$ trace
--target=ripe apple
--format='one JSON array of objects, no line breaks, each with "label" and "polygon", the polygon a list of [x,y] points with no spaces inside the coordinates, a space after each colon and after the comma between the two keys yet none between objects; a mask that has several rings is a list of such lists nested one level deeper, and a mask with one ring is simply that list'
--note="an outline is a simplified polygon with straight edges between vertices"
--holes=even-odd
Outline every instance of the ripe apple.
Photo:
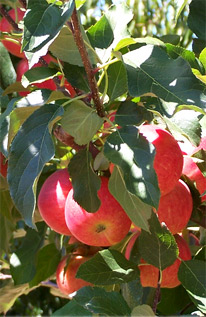
[{"label": "ripe apple", "polygon": [[[15,42],[10,40],[11,39],[5,39],[0,41],[2,42],[2,43],[8,51],[9,52],[14,55],[21,58],[24,58],[25,56],[23,52],[21,52],[21,39],[15,39]],[[19,8],[17,8],[17,21],[16,20],[16,16],[15,9],[12,9],[8,11],[8,13],[12,19],[18,23],[23,19],[25,12],[26,11],[23,11]],[[9,23],[5,17],[3,17],[0,22],[0,31],[10,33],[12,33],[14,30],[13,26]],[[9,38],[9,36],[6,36],[6,38]],[[17,33],[17,31],[14,32]]]},{"label": "ripe apple", "polygon": [[[91,285],[91,283],[85,281],[79,278],[76,278],[76,274],[81,264],[85,262],[91,258],[92,257],[87,257],[79,255],[71,255],[69,259],[66,255],[60,262],[57,268],[56,273],[56,281],[59,288],[62,293],[68,295],[73,293],[83,287]],[[68,265],[67,263],[68,260]]]},{"label": "ripe apple", "polygon": [[43,219],[47,224],[50,227],[55,231],[61,234],[68,235],[72,235],[66,224],[65,219],[64,212],[65,202],[68,194],[72,186],[67,169],[62,169],[56,171],[46,179],[40,191],[38,198],[38,208],[41,215]]},{"label": "ripe apple", "polygon": [[5,157],[4,156],[0,151],[0,174],[4,177],[6,178],[7,176],[8,163],[9,162],[5,161]]},{"label": "ripe apple", "polygon": [[173,235],[183,230],[187,224],[190,218],[192,212],[193,206],[193,202],[191,193],[187,185],[181,180],[179,180],[176,185],[169,193],[165,195],[160,197],[159,207],[157,211],[158,217],[160,222],[164,222]]},{"label": "ripe apple", "polygon": [[154,160],[154,168],[157,175],[160,190],[162,196],[168,193],[173,189],[181,175],[182,171],[183,163],[183,156],[180,148],[177,142],[171,134],[165,130],[157,126],[147,124],[140,127],[140,133],[150,142],[154,145],[156,150],[156,154]]},{"label": "ripe apple", "polygon": [[[17,65],[16,69],[17,77],[17,81],[21,81],[22,77],[23,76],[25,72],[29,70],[29,67],[27,59],[22,59]],[[33,83],[33,85],[41,89],[45,89],[56,90],[57,88],[55,83],[53,79],[48,79],[41,83]],[[73,87],[69,84],[67,80],[66,79],[64,84],[66,88],[69,92],[71,96],[72,97],[73,97],[77,94],[76,93]],[[56,59],[54,58],[49,54],[48,54],[43,57],[43,58],[46,62],[48,64],[51,62],[57,63]],[[36,67],[40,67],[43,65],[39,62],[38,62],[32,68]],[[29,92],[20,92],[19,94],[22,96],[26,96]],[[60,81],[62,79],[62,75],[60,75],[59,77]]]},{"label": "ripe apple", "polygon": [[[158,283],[159,273],[159,269],[151,265],[146,264],[144,260],[142,259],[141,263],[146,265],[139,265],[141,283],[143,287],[152,287],[156,288]],[[170,266],[166,268],[162,271],[162,278],[160,286],[163,288],[173,288],[181,284],[178,278],[178,272],[181,261],[180,259],[176,259],[174,263]],[[179,256],[182,260],[186,261],[191,259],[191,253],[189,247],[184,239],[179,235],[174,235],[175,239],[179,249]]]},{"label": "ripe apple", "polygon": [[[201,195],[206,192],[206,179],[204,175],[202,173],[202,177],[197,179],[196,182],[196,186],[200,194]],[[202,201],[206,201],[206,194],[204,194],[201,198]]]},{"label": "ripe apple", "polygon": [[90,213],[83,209],[73,198],[73,190],[70,191],[66,200],[65,209],[65,215],[66,223],[68,227],[72,234],[80,241],[86,244],[96,246],[110,246],[119,242],[124,238],[129,231],[131,225],[131,221],[123,209],[120,205],[110,193],[108,187],[108,177],[101,177],[101,187],[98,193],[101,205],[97,212],[93,213]]}]

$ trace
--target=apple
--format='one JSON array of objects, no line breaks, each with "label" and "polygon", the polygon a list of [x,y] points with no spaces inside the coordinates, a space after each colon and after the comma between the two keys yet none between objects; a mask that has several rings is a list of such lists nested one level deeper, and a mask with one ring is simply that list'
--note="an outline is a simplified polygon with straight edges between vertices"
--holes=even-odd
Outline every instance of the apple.
[{"label": "apple", "polygon": [[186,226],[191,216],[192,211],[193,207],[193,201],[191,193],[187,185],[181,180],[179,180],[174,188],[167,194],[160,197],[159,207],[157,211],[158,217],[160,222],[164,222],[172,234],[175,234],[182,231]]},{"label": "apple", "polygon": [[115,244],[121,241],[126,235],[129,231],[131,225],[131,221],[123,209],[120,205],[110,193],[108,187],[108,177],[101,177],[101,187],[98,193],[99,198],[101,202],[101,205],[97,212],[93,213],[90,213],[83,209],[73,198],[73,189],[70,191],[66,200],[65,209],[65,215],[66,223],[68,227],[72,234],[80,241],[88,245],[97,246],[110,246]]},{"label": "apple", "polygon": [[173,189],[181,175],[182,171],[183,163],[183,157],[182,152],[176,140],[170,133],[163,129],[157,126],[153,125],[145,124],[147,125],[142,125],[139,129],[140,133],[150,142],[155,146],[156,154],[154,160],[154,168],[157,175],[158,182],[161,194],[164,195],[168,193]]},{"label": "apple", "polygon": [[5,161],[5,157],[4,156],[0,151],[0,174],[4,177],[6,178],[7,176],[8,163],[9,162]]},{"label": "apple", "polygon": [[200,194],[201,196],[202,194],[201,198],[202,201],[206,201],[206,194],[202,195],[204,193],[206,192],[206,179],[204,175],[202,173],[202,177],[197,179],[196,182],[196,186]]},{"label": "apple", "polygon": [[136,240],[140,234],[142,232],[139,230],[135,230],[134,229],[133,234],[127,245],[125,252],[125,256],[128,261],[130,258],[131,251],[133,247]]},{"label": "apple", "polygon": [[83,280],[79,278],[76,278],[76,274],[81,264],[85,262],[91,258],[92,257],[87,257],[79,255],[71,255],[69,256],[65,256],[60,262],[57,268],[56,273],[56,281],[58,286],[60,290],[63,294],[69,295],[73,293],[83,287],[86,286],[92,285],[92,284]]},{"label": "apple", "polygon": [[64,210],[66,199],[68,194],[72,187],[72,184],[69,178],[69,174],[67,169],[61,169],[56,171],[48,177],[41,188],[38,198],[38,208],[41,215],[43,219],[47,224],[51,228],[58,233],[66,235],[71,235],[71,233],[67,226],[65,221]]},{"label": "apple", "polygon": [[[25,56],[23,52],[21,52],[21,39],[19,38],[20,39],[15,39],[15,42],[10,40],[11,39],[5,39],[1,40],[2,43],[8,51],[9,52],[14,55],[21,58],[24,58]],[[25,12],[26,11],[23,11],[19,8],[18,7],[16,12],[15,13],[15,9],[12,9],[8,11],[8,13],[12,19],[18,23],[23,19]],[[0,22],[0,31],[3,32],[12,33],[14,30],[13,26],[9,23],[5,17],[2,17],[2,18]],[[17,22],[16,20],[16,13],[17,11]],[[9,36],[6,36],[6,38],[9,38]],[[17,33],[17,31],[14,32]]]},{"label": "apple", "polygon": [[[27,59],[24,59],[20,60],[16,67],[17,79],[17,81],[21,81],[22,77],[23,76],[25,72],[29,70],[29,65]],[[41,89],[48,89],[53,90],[53,91],[57,89],[56,85],[53,79],[48,79],[41,83],[33,83],[33,85]],[[73,87],[69,84],[67,80],[65,80],[65,84],[64,82],[65,87],[68,91],[69,92],[71,97],[73,97],[77,94],[76,93]],[[57,63],[56,59],[54,58],[49,54],[48,54],[43,57],[43,58],[46,62],[48,64],[51,62]],[[22,96],[26,96],[29,92],[30,91],[26,92],[20,92],[19,94]],[[39,62],[38,62],[32,68],[36,67],[40,67],[43,65]],[[59,77],[60,81],[62,79],[62,75],[60,75]]]},{"label": "apple", "polygon": [[[161,282],[160,287],[165,288],[173,288],[181,284],[178,278],[178,273],[179,267],[181,263],[181,259],[185,261],[190,260],[191,258],[191,253],[188,245],[184,239],[179,235],[174,235],[175,239],[179,249],[179,259],[177,258],[173,264],[162,271],[162,278]],[[159,273],[159,269],[153,266],[154,265],[147,264],[142,258],[140,266],[139,264],[140,276],[140,280],[143,287],[151,287],[156,288],[158,283]]]}]

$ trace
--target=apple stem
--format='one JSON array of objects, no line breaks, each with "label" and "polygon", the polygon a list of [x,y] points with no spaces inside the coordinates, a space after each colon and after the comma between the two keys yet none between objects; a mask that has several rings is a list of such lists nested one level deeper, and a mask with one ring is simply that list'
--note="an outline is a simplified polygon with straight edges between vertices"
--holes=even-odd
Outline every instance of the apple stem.
[{"label": "apple stem", "polygon": [[102,103],[99,96],[99,92],[94,72],[92,65],[89,59],[88,53],[85,46],[84,40],[83,40],[76,8],[77,7],[75,7],[71,17],[71,24],[67,24],[71,29],[73,33],[75,41],[82,59],[83,64],[86,72],[89,84],[91,90],[92,98],[94,102],[97,112],[97,113],[100,117],[104,117],[105,115]]},{"label": "apple stem", "polygon": [[18,26],[18,25],[8,13],[2,5],[0,7],[0,13],[3,17],[7,18],[6,19],[13,28],[14,30],[19,32],[22,31]]}]

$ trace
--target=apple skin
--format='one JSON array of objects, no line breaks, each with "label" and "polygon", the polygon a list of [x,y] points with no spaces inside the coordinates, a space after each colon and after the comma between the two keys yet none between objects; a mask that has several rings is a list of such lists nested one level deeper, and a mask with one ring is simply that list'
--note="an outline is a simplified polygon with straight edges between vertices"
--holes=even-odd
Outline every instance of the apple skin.
[{"label": "apple skin", "polygon": [[193,207],[193,201],[191,193],[188,186],[181,180],[179,180],[176,185],[171,192],[165,195],[160,197],[159,207],[157,211],[158,217],[160,222],[164,222],[172,234],[175,234],[182,231],[186,226],[191,216],[192,211]]},{"label": "apple skin", "polygon": [[3,154],[0,152],[0,173],[5,179],[7,176],[8,162],[5,162],[5,158]]},{"label": "apple skin", "polygon": [[143,125],[139,129],[140,133],[150,142],[155,146],[156,154],[154,160],[154,168],[157,175],[160,190],[162,196],[168,193],[173,189],[181,175],[182,171],[183,163],[183,155],[181,150],[176,140],[170,133],[163,129],[157,126],[147,124]]},{"label": "apple skin", "polygon": [[[23,52],[21,52],[21,39],[17,39],[15,43],[8,40],[3,40],[1,41],[4,46],[11,54],[21,58],[24,58],[25,56]],[[11,24],[7,21],[5,17],[3,17],[0,22],[0,31],[5,32],[11,33],[15,30],[14,29]],[[17,18],[17,23],[23,19],[25,12],[26,11],[23,11],[19,8],[17,8],[17,14],[18,20]],[[12,9],[7,12],[14,21],[16,20],[15,9]]]},{"label": "apple skin", "polygon": [[65,209],[65,217],[67,225],[73,236],[83,243],[94,246],[110,246],[115,244],[121,241],[126,235],[129,231],[131,225],[131,221],[123,209],[120,205],[110,193],[108,187],[108,177],[101,177],[101,187],[98,193],[99,198],[101,202],[101,205],[97,212],[94,213],[90,213],[83,209],[73,198],[73,190],[70,191],[66,200]]},{"label": "apple skin", "polygon": [[85,286],[91,286],[92,284],[83,280],[79,278],[76,278],[76,274],[81,264],[85,262],[91,258],[92,257],[87,257],[79,255],[71,255],[71,257],[68,261],[67,267],[65,272],[64,270],[67,263],[68,256],[65,256],[60,262],[57,268],[56,273],[56,281],[59,288],[62,293],[68,295],[73,293],[81,288]]},{"label": "apple skin", "polygon": [[[20,60],[16,67],[17,79],[17,81],[21,81],[22,77],[23,76],[25,72],[29,70],[29,65],[27,59],[24,59]],[[48,79],[41,83],[33,83],[33,85],[41,89],[48,89],[53,90],[53,91],[57,89],[56,85],[53,79]],[[65,87],[69,92],[72,99],[76,94],[76,93],[73,87],[69,84],[67,80],[65,80],[65,84],[64,82]],[[51,62],[57,63],[57,60],[54,58],[49,54],[48,54],[43,57],[42,57],[46,62],[48,64]],[[39,62],[38,62],[31,68],[40,67],[43,65]],[[30,91],[26,92],[20,92],[18,93],[22,96],[26,96],[29,92]],[[60,75],[59,77],[60,81],[62,79],[62,75]]]},{"label": "apple skin", "polygon": [[[181,260],[177,259],[176,259],[174,263],[170,266],[166,268],[162,271],[162,280],[160,286],[162,288],[172,288],[176,287],[181,284],[178,278],[178,273],[179,267],[181,263]],[[156,288],[158,283],[159,273],[159,269],[155,267],[152,265],[139,265],[140,275],[140,280],[143,287],[151,287]],[[179,256],[182,260],[186,261],[191,259],[191,253],[189,247],[184,239],[179,235],[174,235],[175,239],[179,249]],[[142,263],[146,263],[142,258]]]},{"label": "apple skin", "polygon": [[40,191],[38,198],[38,208],[41,215],[43,219],[47,224],[51,228],[58,233],[66,235],[72,235],[66,224],[65,219],[64,212],[65,202],[68,194],[72,187],[72,184],[69,178],[69,174],[67,169],[61,169],[56,171],[46,179]]}]

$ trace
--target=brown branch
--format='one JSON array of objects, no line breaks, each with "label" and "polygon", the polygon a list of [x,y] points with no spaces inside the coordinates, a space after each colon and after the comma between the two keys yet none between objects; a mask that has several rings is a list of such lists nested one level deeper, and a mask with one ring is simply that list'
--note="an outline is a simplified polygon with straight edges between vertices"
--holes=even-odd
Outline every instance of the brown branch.
[{"label": "brown branch", "polygon": [[27,7],[27,5],[26,0],[19,0],[19,2],[22,6],[22,7],[26,9]]},{"label": "brown branch", "polygon": [[18,26],[18,25],[8,13],[2,5],[0,7],[0,13],[3,17],[7,18],[6,19],[13,28],[16,31],[20,32],[22,31]]},{"label": "brown branch", "polygon": [[91,90],[92,98],[98,114],[100,117],[104,117],[105,115],[102,103],[99,96],[99,92],[96,80],[94,73],[85,45],[84,41],[82,37],[80,26],[77,14],[76,8],[74,8],[74,10],[72,14],[71,18],[72,29],[70,24],[69,26],[72,30],[74,35],[74,39],[77,46],[82,59],[83,64],[86,72],[89,84]]},{"label": "brown branch", "polygon": [[156,314],[157,306],[159,302],[160,298],[160,272],[159,270],[159,275],[157,287],[155,291],[154,297],[152,311],[153,309],[154,314]]}]

